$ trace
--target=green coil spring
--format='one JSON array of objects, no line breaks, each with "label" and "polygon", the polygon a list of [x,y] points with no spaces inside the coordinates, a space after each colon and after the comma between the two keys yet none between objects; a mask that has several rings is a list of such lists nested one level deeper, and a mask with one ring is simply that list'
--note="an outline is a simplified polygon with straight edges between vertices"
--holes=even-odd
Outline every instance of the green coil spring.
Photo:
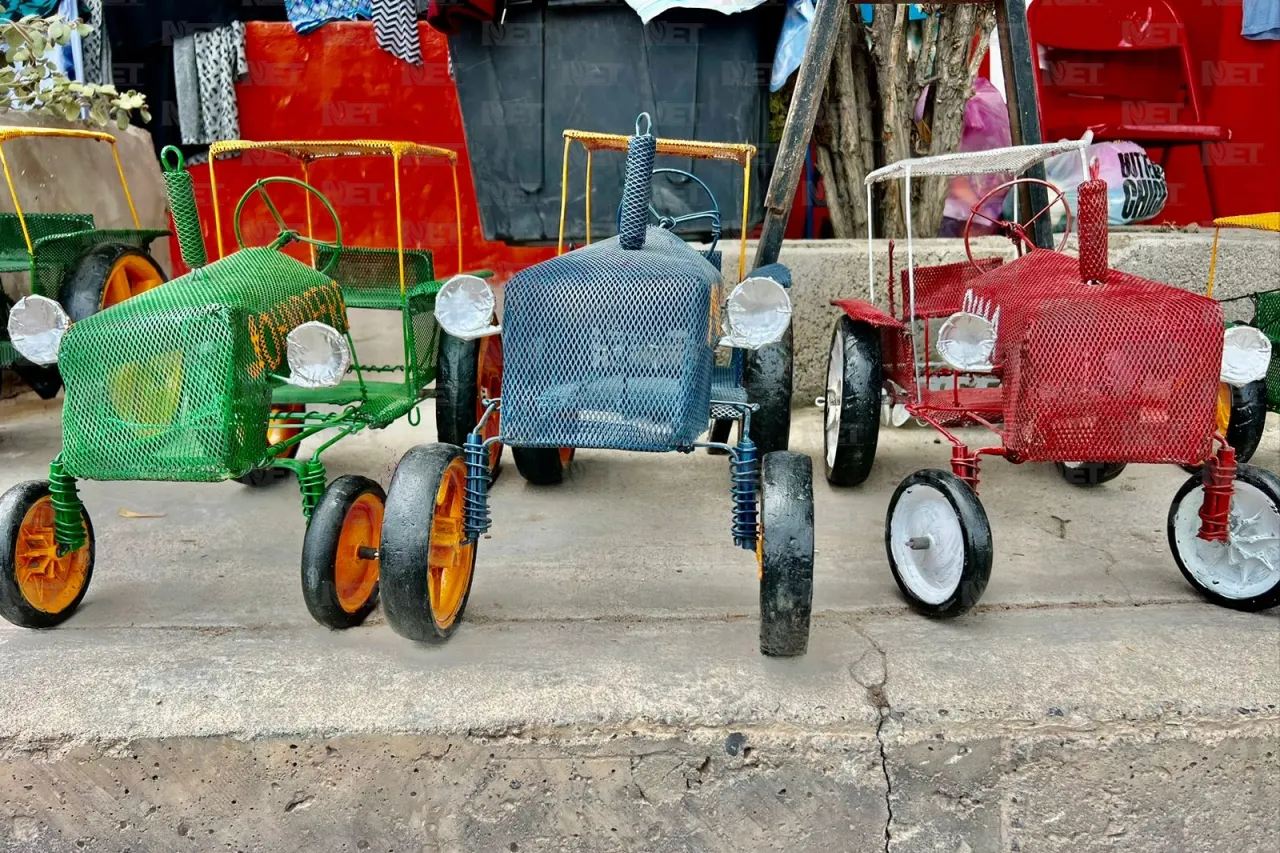
[{"label": "green coil spring", "polygon": [[301,493],[304,517],[309,520],[319,503],[327,485],[327,474],[323,463],[318,460],[301,463],[297,474]]},{"label": "green coil spring", "polygon": [[166,146],[161,154],[161,161],[164,167],[163,175],[183,262],[191,269],[202,267],[208,263],[191,175],[185,169],[182,153],[175,146]]},{"label": "green coil spring", "polygon": [[58,456],[50,465],[49,491],[54,510],[55,537],[58,543],[60,553],[74,552],[82,548],[86,542],[86,534],[84,522],[84,508],[79,496],[75,478],[67,475]]}]

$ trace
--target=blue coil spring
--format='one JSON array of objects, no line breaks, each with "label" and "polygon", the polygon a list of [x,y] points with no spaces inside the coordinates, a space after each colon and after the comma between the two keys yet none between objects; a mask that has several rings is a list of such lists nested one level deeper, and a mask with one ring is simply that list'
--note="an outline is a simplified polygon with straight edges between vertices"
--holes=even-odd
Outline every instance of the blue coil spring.
[{"label": "blue coil spring", "polygon": [[474,540],[491,528],[491,520],[487,498],[487,494],[490,483],[489,452],[484,446],[484,438],[477,432],[472,432],[467,436],[463,449],[467,472],[464,500],[464,530],[468,538]]},{"label": "blue coil spring", "polygon": [[758,532],[757,496],[759,487],[759,461],[757,448],[750,438],[744,436],[735,448],[731,461],[731,476],[733,507],[733,536],[735,544],[745,549],[751,550],[755,549]]},{"label": "blue coil spring", "polygon": [[83,547],[87,540],[84,522],[83,505],[79,496],[75,479],[66,474],[59,457],[54,459],[50,467],[49,489],[51,502],[54,508],[55,537],[60,547],[59,553],[74,552]]}]

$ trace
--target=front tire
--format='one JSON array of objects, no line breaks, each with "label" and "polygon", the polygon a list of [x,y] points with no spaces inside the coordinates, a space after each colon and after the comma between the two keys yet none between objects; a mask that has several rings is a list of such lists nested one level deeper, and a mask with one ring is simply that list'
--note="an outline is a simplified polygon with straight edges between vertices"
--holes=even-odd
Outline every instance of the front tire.
[{"label": "front tire", "polygon": [[380,548],[382,603],[389,624],[396,633],[416,641],[438,644],[448,641],[461,622],[470,594],[478,542],[466,542],[463,521],[466,469],[461,447],[444,444],[419,445],[406,452],[397,466],[388,491]]},{"label": "front tire", "polygon": [[[501,335],[495,335],[473,340],[463,340],[441,332],[437,374],[436,416],[437,436],[440,442],[462,447],[484,412],[483,399],[495,399],[501,397],[503,354]],[[496,442],[489,447],[491,478],[496,480],[501,467],[502,445]],[[500,435],[500,408],[489,417],[481,434],[486,439]]]},{"label": "front tire", "polygon": [[882,347],[878,330],[869,324],[856,322],[842,315],[834,327],[826,381],[826,405],[824,411],[824,458],[826,479],[836,486],[855,486],[864,482],[871,472],[877,450],[882,389]]},{"label": "front tire", "polygon": [[79,550],[59,555],[54,533],[54,510],[48,481],[26,481],[12,487],[0,497],[0,615],[19,627],[38,629],[53,627],[67,620],[82,602],[92,577],[95,554],[95,536],[87,511],[81,511],[87,541]]},{"label": "front tire", "polygon": [[797,656],[806,653],[811,621],[814,553],[814,523],[812,463],[807,455],[779,450],[763,457],[760,499],[760,531],[756,546],[760,580],[760,651],[767,656]]},{"label": "front tire", "polygon": [[749,402],[758,404],[759,409],[751,414],[750,436],[762,457],[769,453],[788,450],[791,419],[791,402],[793,383],[793,333],[790,324],[781,340],[753,351],[744,350],[743,379]]},{"label": "front tire", "polygon": [[311,615],[322,625],[335,630],[347,629],[362,624],[376,606],[378,599],[379,562],[376,553],[380,545],[386,497],[381,485],[365,477],[348,475],[335,479],[326,489],[312,515],[305,534],[302,553],[301,577],[304,599]]},{"label": "front tire", "polygon": [[1199,514],[1205,495],[1202,475],[1192,476],[1178,491],[1172,503],[1167,524],[1167,533],[1172,553],[1181,573],[1205,598],[1221,606],[1248,612],[1264,610],[1280,605],[1280,478],[1268,471],[1251,465],[1239,465],[1229,517],[1229,538],[1227,542],[1208,542],[1199,538],[1201,523]]},{"label": "front tire", "polygon": [[928,469],[911,474],[898,486],[889,505],[885,534],[886,549],[894,579],[914,609],[934,618],[949,618],[963,614],[978,603],[990,579],[993,556],[993,547],[990,526],[981,502],[969,486],[952,472]]}]

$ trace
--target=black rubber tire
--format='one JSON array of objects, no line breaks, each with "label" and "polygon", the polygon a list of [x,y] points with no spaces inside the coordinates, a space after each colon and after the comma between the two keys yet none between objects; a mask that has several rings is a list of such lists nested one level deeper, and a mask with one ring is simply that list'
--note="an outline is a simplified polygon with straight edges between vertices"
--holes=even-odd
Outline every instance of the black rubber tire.
[{"label": "black rubber tire", "polygon": [[[824,411],[824,464],[826,480],[836,486],[855,486],[864,482],[871,473],[877,451],[882,391],[882,349],[880,331],[869,324],[854,321],[846,315],[839,318],[833,330],[831,356],[828,366],[827,390],[830,395],[832,371],[840,369],[843,383],[837,445],[833,456],[827,442]],[[837,364],[835,349],[843,337],[841,362]]]},{"label": "black rubber tire", "polygon": [[[453,622],[443,629],[437,622],[429,604],[428,571],[433,509],[444,473],[452,461],[462,456],[462,449],[457,446],[437,443],[413,447],[399,460],[388,491],[380,552],[380,581],[383,609],[390,625],[397,634],[419,642],[441,644],[448,640],[462,622],[474,578],[474,562],[469,583]],[[472,551],[473,559],[478,547],[478,541]]]},{"label": "black rubber tire", "polygon": [[512,455],[519,473],[530,484],[541,486],[557,485],[562,483],[570,465],[563,464],[559,448],[531,447],[511,447]]},{"label": "black rubber tire", "polygon": [[814,517],[812,461],[807,455],[786,451],[777,451],[763,456],[760,502],[762,540],[759,544],[760,580],[760,650],[763,655],[778,657],[803,655],[807,650],[811,619],[814,557]]},{"label": "black rubber tire", "polygon": [[12,369],[41,399],[48,400],[54,399],[63,386],[62,379],[56,366],[46,366],[38,365],[22,360],[13,364]]},{"label": "black rubber tire", "polygon": [[[1256,612],[1280,606],[1280,582],[1258,595],[1244,599],[1227,597],[1200,583],[1186,567],[1176,541],[1175,528],[1175,518],[1180,505],[1190,493],[1202,484],[1202,475],[1196,474],[1189,478],[1177,492],[1171,505],[1166,528],[1171,552],[1182,575],[1204,598],[1220,606],[1246,612]],[[1236,480],[1245,482],[1264,493],[1274,507],[1280,508],[1280,476],[1256,466],[1241,464],[1237,470]]]},{"label": "black rubber tire", "polygon": [[386,497],[384,490],[377,482],[363,476],[347,475],[336,478],[327,487],[313,513],[304,536],[301,563],[301,580],[304,599],[309,612],[317,622],[331,629],[340,630],[360,625],[377,606],[379,591],[377,582],[363,605],[352,613],[345,610],[339,602],[335,580],[335,565],[340,537],[348,512],[361,496],[371,494],[385,505]]},{"label": "black rubber tire", "polygon": [[1075,466],[1070,466],[1065,463],[1056,462],[1055,467],[1062,479],[1070,485],[1082,487],[1091,487],[1101,485],[1117,478],[1127,468],[1127,463],[1111,463],[1085,462]]},{"label": "black rubber tire", "polygon": [[754,351],[744,350],[744,384],[749,402],[759,404],[759,409],[752,413],[750,435],[761,457],[770,453],[788,449],[791,420],[791,401],[793,385],[793,334],[790,324],[781,340]]},{"label": "black rubber tire", "polygon": [[[484,339],[466,340],[456,338],[442,331],[438,352],[435,408],[438,441],[462,447],[468,434],[474,430],[478,421],[477,409],[480,347]],[[500,445],[495,464],[491,470],[491,479],[496,480],[501,470],[502,450]]]},{"label": "black rubber tire", "polygon": [[[710,423],[707,439],[711,442],[728,443],[735,420],[729,419],[713,419]],[[708,455],[728,455],[728,451],[713,447],[707,447]]]},{"label": "black rubber tire", "polygon": [[[1268,407],[1266,378],[1239,388],[1231,386],[1232,404],[1226,436],[1228,442],[1236,452],[1237,463],[1244,463],[1251,460],[1261,442],[1265,426]],[[1184,465],[1180,468],[1191,474],[1198,474],[1204,469],[1202,465]]]},{"label": "black rubber tire", "polygon": [[[935,469],[924,469],[911,474],[899,484],[890,501],[885,524],[885,543],[889,564],[896,583],[913,608],[924,615],[936,618],[949,618],[961,615],[978,603],[989,582],[993,559],[993,544],[990,525],[981,501],[969,486],[952,472]],[[912,486],[922,486],[939,492],[947,499],[959,521],[963,537],[964,559],[960,580],[954,592],[947,600],[937,604],[926,602],[913,593],[901,574],[892,549],[892,518],[902,497]]]},{"label": "black rubber tire", "polygon": [[[233,478],[234,481],[251,488],[261,488],[283,480],[290,471],[284,467],[270,466],[262,468],[256,468],[238,477]],[[282,454],[277,458],[296,458],[302,444],[299,442],[292,445]],[[270,419],[266,430],[270,430]]]},{"label": "black rubber tire", "polygon": [[32,606],[20,590],[15,575],[15,549],[19,529],[27,512],[36,501],[50,493],[49,482],[32,480],[16,484],[0,496],[0,615],[11,623],[20,627],[35,629],[51,628],[67,620],[79,607],[92,581],[96,547],[94,531],[87,509],[83,513],[88,536],[89,560],[84,585],[72,603],[59,613],[48,613]]},{"label": "black rubber tire", "polygon": [[77,322],[101,310],[104,288],[111,269],[123,256],[132,255],[143,258],[153,266],[162,280],[167,280],[163,271],[147,251],[126,244],[104,243],[91,249],[80,257],[62,283],[60,294],[60,301],[72,322]]}]

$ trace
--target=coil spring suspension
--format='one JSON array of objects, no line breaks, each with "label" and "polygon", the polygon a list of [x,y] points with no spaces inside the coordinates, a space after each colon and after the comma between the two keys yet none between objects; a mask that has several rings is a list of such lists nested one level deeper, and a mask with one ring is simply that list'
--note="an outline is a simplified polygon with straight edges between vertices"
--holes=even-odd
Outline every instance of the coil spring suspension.
[{"label": "coil spring suspension", "polygon": [[1207,461],[1202,475],[1205,495],[1199,514],[1202,523],[1199,538],[1208,541],[1228,542],[1229,538],[1230,503],[1234,492],[1234,483],[1237,472],[1236,453],[1231,447],[1223,447],[1216,456]]},{"label": "coil spring suspension", "polygon": [[75,479],[67,475],[59,457],[51,463],[49,486],[51,502],[54,508],[54,519],[55,537],[59,547],[59,554],[77,551],[85,545],[86,539],[83,517],[83,505],[79,496]]},{"label": "coil spring suspension", "polygon": [[731,461],[731,485],[733,504],[733,520],[732,531],[735,544],[747,550],[755,550],[758,533],[757,495],[759,487],[759,462],[756,445],[745,435],[734,450]]},{"label": "coil spring suspension", "polygon": [[980,464],[978,455],[970,452],[967,446],[961,445],[953,446],[951,463],[953,473],[970,487],[976,496],[978,492],[978,487],[980,475]]},{"label": "coil spring suspension", "polygon": [[464,499],[464,531],[469,540],[474,540],[490,529],[491,523],[487,495],[490,479],[488,450],[484,446],[484,438],[477,432],[473,432],[468,435],[464,444],[464,456],[467,469],[467,475]]},{"label": "coil spring suspension", "polygon": [[318,459],[301,463],[297,475],[301,495],[304,517],[309,520],[320,501],[326,487],[327,473],[323,464]]}]

